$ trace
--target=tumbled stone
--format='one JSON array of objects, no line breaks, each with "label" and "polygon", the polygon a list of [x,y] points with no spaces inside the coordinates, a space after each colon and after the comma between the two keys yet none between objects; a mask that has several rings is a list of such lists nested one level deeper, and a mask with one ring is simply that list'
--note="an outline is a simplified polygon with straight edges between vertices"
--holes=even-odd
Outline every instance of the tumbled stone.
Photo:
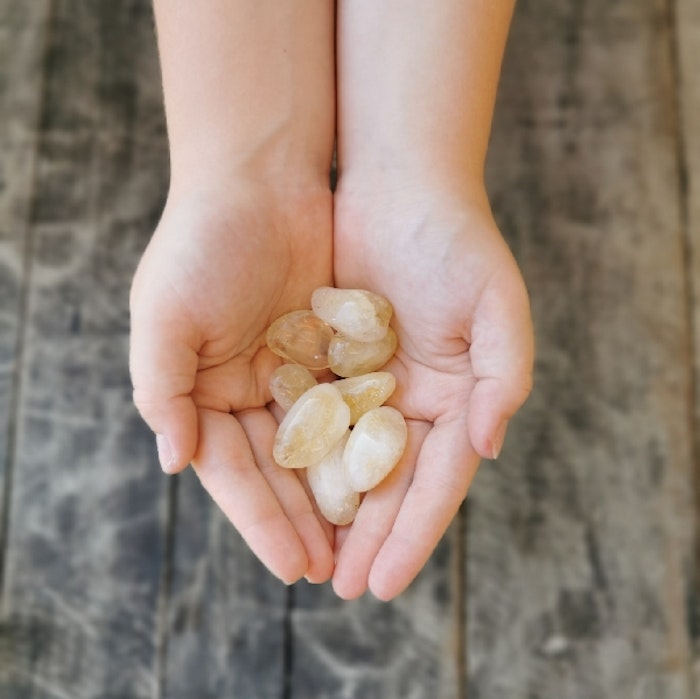
[{"label": "tumbled stone", "polygon": [[336,525],[344,525],[352,522],[359,507],[360,501],[360,494],[352,489],[346,467],[343,461],[343,453],[350,434],[349,429],[338,443],[320,462],[309,467],[306,472],[308,483],[321,514],[330,522]]},{"label": "tumbled stone", "polygon": [[375,487],[386,477],[398,462],[405,450],[407,439],[407,427],[403,415],[397,410],[387,405],[369,411],[360,418],[354,428],[344,450],[343,461],[348,471],[351,487],[360,492],[365,492]]},{"label": "tumbled stone", "polygon": [[332,327],[318,317],[310,310],[297,310],[284,315],[273,322],[267,330],[266,339],[269,349],[277,355],[310,369],[323,369],[328,367],[328,349],[330,341],[334,334]]},{"label": "tumbled stone", "polygon": [[351,339],[363,342],[373,342],[381,340],[386,334],[388,326],[393,310],[391,304],[383,297],[370,291],[359,289],[342,289],[327,286],[317,288],[312,294],[311,303],[314,313],[329,324],[336,330]]},{"label": "tumbled stone", "polygon": [[330,342],[328,350],[328,358],[331,371],[340,377],[354,377],[375,371],[385,365],[395,352],[397,345],[397,336],[390,326],[384,338],[376,342],[366,343],[353,340],[339,333],[333,336]]},{"label": "tumbled stone", "polygon": [[344,435],[349,426],[350,410],[338,389],[330,383],[321,383],[307,390],[293,405],[280,424],[273,445],[273,457],[280,466],[288,468],[297,468],[308,467],[322,460]]},{"label": "tumbled stone", "polygon": [[351,412],[350,424],[354,425],[365,412],[380,406],[388,399],[395,389],[396,383],[395,377],[390,372],[373,372],[359,376],[337,380],[333,383],[340,391]]},{"label": "tumbled stone", "polygon": [[301,395],[318,383],[313,375],[304,367],[298,364],[283,364],[276,369],[270,376],[269,387],[273,398],[284,411],[288,411]]}]

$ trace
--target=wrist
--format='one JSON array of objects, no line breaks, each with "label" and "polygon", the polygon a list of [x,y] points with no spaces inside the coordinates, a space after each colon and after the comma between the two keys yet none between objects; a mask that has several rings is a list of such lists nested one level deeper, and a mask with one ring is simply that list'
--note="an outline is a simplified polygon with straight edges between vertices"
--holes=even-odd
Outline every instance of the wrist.
[{"label": "wrist", "polygon": [[[454,182],[458,187],[463,183],[473,187],[483,186],[487,134],[478,139],[466,140],[456,133],[446,139],[444,133],[433,134],[431,125],[419,124],[402,124],[398,121],[359,129],[357,134],[340,131],[338,137],[338,166],[339,176],[346,176],[347,181],[361,181],[370,178],[378,180],[377,185],[396,179],[401,183],[434,184],[438,187]],[[377,121],[381,121],[387,117],[381,117]]]},{"label": "wrist", "polygon": [[332,2],[283,0],[270,3],[247,0],[211,0],[203,4],[184,0],[156,0],[155,9],[173,182],[175,186],[211,176],[280,181],[305,186],[328,177],[334,142],[335,103]]},{"label": "wrist", "polygon": [[210,139],[182,144],[171,142],[170,151],[170,171],[171,191],[189,190],[201,183],[208,187],[217,183],[255,183],[273,189],[313,190],[328,189],[332,154],[332,141],[327,148],[312,145],[302,150],[298,145],[299,141],[290,136],[285,142],[273,143],[255,142],[252,138],[242,144],[214,137]]},{"label": "wrist", "polygon": [[[337,206],[365,206],[369,208],[388,207],[416,209],[427,206],[432,208],[439,206],[449,209],[477,208],[490,210],[483,174],[478,172],[458,171],[448,167],[412,167],[393,164],[389,167],[381,168],[358,167],[340,170],[334,198]],[[396,211],[401,214],[406,212]]]},{"label": "wrist", "polygon": [[195,192],[231,191],[235,188],[254,189],[272,194],[276,192],[289,196],[295,192],[301,194],[330,194],[330,155],[327,163],[315,162],[308,158],[297,158],[290,154],[268,154],[258,157],[254,154],[248,154],[217,149],[210,152],[204,149],[198,153],[184,152],[171,149],[171,163],[169,197],[175,198]]}]

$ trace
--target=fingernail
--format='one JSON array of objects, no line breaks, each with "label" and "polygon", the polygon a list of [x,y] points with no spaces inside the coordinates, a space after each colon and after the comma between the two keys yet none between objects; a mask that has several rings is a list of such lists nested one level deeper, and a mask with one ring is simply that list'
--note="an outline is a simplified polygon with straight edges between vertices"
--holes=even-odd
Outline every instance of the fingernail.
[{"label": "fingernail", "polygon": [[161,467],[164,472],[168,473],[172,472],[174,465],[174,457],[172,449],[168,440],[164,435],[158,434],[156,436],[156,443],[158,455]]},{"label": "fingernail", "polygon": [[492,458],[497,459],[501,451],[505,438],[508,425],[508,420],[502,422],[496,431],[492,443]]}]

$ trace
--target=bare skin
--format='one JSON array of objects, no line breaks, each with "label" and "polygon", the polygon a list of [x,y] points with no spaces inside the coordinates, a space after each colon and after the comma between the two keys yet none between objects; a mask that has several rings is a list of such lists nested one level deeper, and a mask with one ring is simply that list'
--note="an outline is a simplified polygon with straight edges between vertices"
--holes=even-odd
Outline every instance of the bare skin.
[{"label": "bare skin", "polygon": [[332,9],[322,0],[289,0],[272,5],[251,0],[211,0],[206,12],[187,0],[163,0],[155,5],[172,163],[171,188],[163,216],[138,268],[131,294],[132,323],[131,364],[135,404],[156,435],[162,467],[172,474],[192,463],[203,484],[263,562],[286,583],[305,576],[314,581],[328,580],[333,568],[332,528],[319,517],[295,472],[279,470],[270,457],[276,422],[269,408],[268,376],[281,361],[265,347],[264,332],[273,319],[290,310],[306,306],[314,287],[332,282],[332,199],[327,176],[332,156],[334,115]]},{"label": "bare skin", "polygon": [[368,288],[387,297],[393,303],[400,349],[388,369],[396,374],[398,387],[392,401],[408,419],[411,438],[407,452],[394,475],[365,497],[353,525],[337,533],[334,590],[342,597],[355,598],[369,588],[378,598],[389,599],[400,593],[421,569],[464,499],[481,457],[494,458],[500,450],[508,421],[529,395],[532,378],[533,344],[528,297],[519,270],[493,219],[484,187],[483,170],[500,65],[513,2],[486,3],[451,0],[435,4],[425,0],[343,0],[339,3],[338,112],[339,182],[335,197],[334,268],[337,286]]},{"label": "bare skin", "polygon": [[[205,9],[187,0],[155,0],[172,162],[171,190],[164,214],[138,269],[133,285],[131,366],[136,405],[156,434],[163,469],[172,474],[192,463],[205,487],[270,571],[288,583],[305,576],[316,583],[331,578],[338,595],[353,599],[368,590],[383,600],[399,594],[418,574],[465,496],[481,457],[493,458],[501,448],[508,420],[526,399],[531,386],[533,343],[528,298],[518,268],[492,217],[483,183],[483,168],[501,59],[513,0],[496,3],[456,0],[339,0],[336,54],[332,3],[322,0],[283,0],[272,4],[248,0],[211,0]],[[399,385],[392,401],[409,419],[409,445],[396,471],[364,499],[354,524],[334,529],[315,510],[302,479],[272,463],[271,446],[280,413],[271,405],[267,379],[280,360],[264,347],[264,331],[275,318],[294,308],[307,307],[314,287],[330,285],[365,288],[386,296],[393,303],[400,350],[389,366]],[[340,182],[333,198],[326,182],[337,136]]]}]

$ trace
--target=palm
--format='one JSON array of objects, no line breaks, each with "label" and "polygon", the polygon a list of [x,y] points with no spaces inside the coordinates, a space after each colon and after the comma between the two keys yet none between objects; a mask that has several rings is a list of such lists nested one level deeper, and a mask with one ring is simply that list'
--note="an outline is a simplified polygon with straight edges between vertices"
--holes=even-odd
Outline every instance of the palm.
[{"label": "palm", "polygon": [[[174,407],[169,418],[170,439],[179,440],[206,488],[265,563],[283,578],[292,579],[304,573],[326,578],[332,564],[328,540],[295,473],[277,468],[270,456],[276,422],[265,406],[269,399],[268,376],[280,361],[265,346],[265,332],[271,321],[291,309],[307,306],[312,290],[331,281],[331,197],[293,198],[241,186],[225,192],[214,188],[168,207],[138,270],[133,289],[134,327],[132,349],[132,366],[137,404],[158,433],[157,416],[148,415],[149,404],[167,401]],[[155,367],[169,395],[149,396],[163,387],[150,377]],[[160,347],[143,350],[144,337],[158,337]],[[137,328],[148,326],[148,336]]]},{"label": "palm", "polygon": [[[504,260],[510,264],[505,246],[493,237],[492,232],[482,233],[484,223],[445,215],[442,220],[428,221],[423,217],[418,220],[371,220],[366,233],[352,229],[352,236],[345,237],[343,222],[337,223],[336,236],[335,275],[338,286],[359,286],[377,291],[391,300],[395,311],[393,323],[399,337],[399,348],[392,369],[400,375],[399,388],[395,400],[407,417],[432,423],[456,410],[463,411],[475,383],[471,352],[472,328],[480,313],[479,302]],[[477,231],[469,232],[470,223]]]},{"label": "palm", "polygon": [[298,217],[270,208],[270,201],[259,201],[260,194],[250,193],[233,198],[229,193],[225,207],[219,203],[220,196],[215,192],[187,202],[166,213],[147,253],[140,274],[160,288],[151,291],[161,299],[161,313],[181,325],[181,336],[191,338],[191,348],[198,358],[193,396],[198,405],[228,412],[263,406],[268,399],[265,378],[275,360],[265,347],[264,337],[266,328],[274,318],[291,309],[307,305],[312,290],[330,279],[330,209],[313,212],[316,219],[313,230],[299,230]]},{"label": "palm", "polygon": [[[379,488],[366,497],[353,527],[345,535],[335,579],[337,589],[346,596],[355,596],[369,584],[379,596],[393,596],[411,580],[430,553],[462,501],[481,456],[491,456],[493,425],[499,413],[485,408],[495,391],[493,379],[503,373],[499,364],[514,350],[502,348],[505,336],[524,334],[507,327],[511,317],[520,314],[529,323],[522,283],[511,256],[487,212],[427,203],[421,211],[414,201],[389,208],[406,214],[390,216],[365,204],[360,217],[343,205],[337,206],[335,237],[335,273],[338,286],[369,288],[389,298],[395,309],[394,325],[399,339],[399,351],[388,368],[397,376],[397,390],[392,400],[408,419],[410,436],[406,455],[396,472]],[[524,367],[527,361],[528,348],[523,349]]]}]

